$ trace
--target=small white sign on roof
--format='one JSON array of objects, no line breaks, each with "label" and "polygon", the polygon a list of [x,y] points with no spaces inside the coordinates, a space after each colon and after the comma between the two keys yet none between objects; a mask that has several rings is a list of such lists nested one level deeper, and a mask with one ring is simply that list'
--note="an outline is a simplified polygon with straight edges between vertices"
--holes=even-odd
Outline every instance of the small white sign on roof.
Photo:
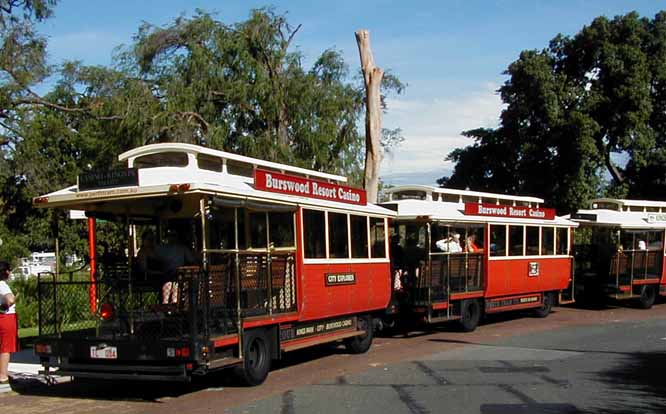
[{"label": "small white sign on roof", "polygon": [[87,219],[86,215],[84,210],[69,210],[69,218],[73,220],[82,220]]}]

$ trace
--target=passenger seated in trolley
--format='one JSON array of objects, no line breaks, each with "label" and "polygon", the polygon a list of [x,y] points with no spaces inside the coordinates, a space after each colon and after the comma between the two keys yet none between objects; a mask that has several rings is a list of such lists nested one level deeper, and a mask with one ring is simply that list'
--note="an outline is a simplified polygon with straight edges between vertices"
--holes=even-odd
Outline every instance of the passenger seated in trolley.
[{"label": "passenger seated in trolley", "polygon": [[438,249],[443,252],[455,253],[459,253],[463,251],[460,242],[460,233],[454,233],[447,237],[436,242],[435,244]]},{"label": "passenger seated in trolley", "polygon": [[195,256],[190,249],[181,242],[182,238],[174,228],[168,228],[167,233],[166,244],[155,247],[155,257],[160,264],[162,269],[162,304],[177,303],[178,297],[177,272],[178,268],[182,266],[195,264],[196,260]]},{"label": "passenger seated in trolley", "polygon": [[157,266],[155,262],[155,253],[156,243],[155,236],[152,231],[148,230],[142,234],[141,241],[141,246],[137,254],[136,259],[137,266],[140,272],[146,274],[151,270],[155,271]]},{"label": "passenger seated in trolley", "polygon": [[637,244],[637,249],[640,250],[647,250],[647,245],[645,241],[646,240],[638,239]]},{"label": "passenger seated in trolley", "polygon": [[483,252],[483,249],[479,246],[477,245],[476,238],[476,234],[473,233],[469,235],[468,236],[466,240],[466,252],[473,253],[479,253]]}]

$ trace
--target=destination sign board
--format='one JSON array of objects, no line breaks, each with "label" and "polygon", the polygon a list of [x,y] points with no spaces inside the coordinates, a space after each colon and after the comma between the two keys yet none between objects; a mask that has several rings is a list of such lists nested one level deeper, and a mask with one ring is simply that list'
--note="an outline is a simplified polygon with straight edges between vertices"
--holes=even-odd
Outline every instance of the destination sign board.
[{"label": "destination sign board", "polygon": [[464,215],[471,215],[493,217],[532,219],[551,220],[555,220],[555,210],[550,208],[542,208],[519,206],[511,206],[482,203],[465,203]]},{"label": "destination sign board", "polygon": [[597,214],[587,213],[574,213],[570,216],[572,220],[582,220],[593,221],[597,221]]},{"label": "destination sign board", "polygon": [[138,171],[134,168],[126,168],[124,169],[120,169],[105,171],[99,171],[86,173],[78,175],[78,190],[81,191],[117,187],[139,186]]},{"label": "destination sign board", "polygon": [[666,213],[651,213],[649,214],[648,215],[648,223],[666,223]]},{"label": "destination sign board", "polygon": [[266,170],[256,169],[254,174],[255,186],[257,190],[273,192],[318,199],[360,205],[367,205],[367,196],[365,191],[361,189],[329,183],[327,182],[283,174]]}]

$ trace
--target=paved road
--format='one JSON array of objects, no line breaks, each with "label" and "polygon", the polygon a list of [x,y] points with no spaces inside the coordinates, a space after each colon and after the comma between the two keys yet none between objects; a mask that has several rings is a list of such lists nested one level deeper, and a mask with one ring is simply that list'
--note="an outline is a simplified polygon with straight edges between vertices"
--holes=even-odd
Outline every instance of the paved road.
[{"label": "paved road", "polygon": [[223,373],[188,386],[138,383],[111,384],[104,382],[76,381],[51,387],[35,386],[0,396],[0,406],[23,413],[82,413],[86,412],[179,413],[227,412],[232,413],[348,413],[379,414],[464,413],[499,414],[548,413],[664,413],[666,407],[666,303],[647,311],[625,308],[594,310],[559,308],[546,319],[535,319],[514,314],[494,318],[471,334],[453,332],[445,326],[433,332],[421,332],[378,339],[370,352],[363,355],[348,355],[340,348],[323,347],[294,353],[272,372],[266,384],[253,388],[238,387]]}]

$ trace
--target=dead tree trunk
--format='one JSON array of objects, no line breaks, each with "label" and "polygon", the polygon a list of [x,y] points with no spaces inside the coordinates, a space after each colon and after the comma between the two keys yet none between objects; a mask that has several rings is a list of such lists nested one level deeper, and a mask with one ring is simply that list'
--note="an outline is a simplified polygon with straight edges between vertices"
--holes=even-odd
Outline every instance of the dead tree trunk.
[{"label": "dead tree trunk", "polygon": [[358,45],[362,69],[366,91],[366,108],[365,133],[366,151],[363,186],[367,192],[368,201],[374,203],[378,202],[379,176],[379,171],[381,162],[383,157],[381,145],[381,101],[380,88],[383,76],[383,70],[375,66],[370,44],[369,32],[366,29],[355,31],[356,40]]}]

